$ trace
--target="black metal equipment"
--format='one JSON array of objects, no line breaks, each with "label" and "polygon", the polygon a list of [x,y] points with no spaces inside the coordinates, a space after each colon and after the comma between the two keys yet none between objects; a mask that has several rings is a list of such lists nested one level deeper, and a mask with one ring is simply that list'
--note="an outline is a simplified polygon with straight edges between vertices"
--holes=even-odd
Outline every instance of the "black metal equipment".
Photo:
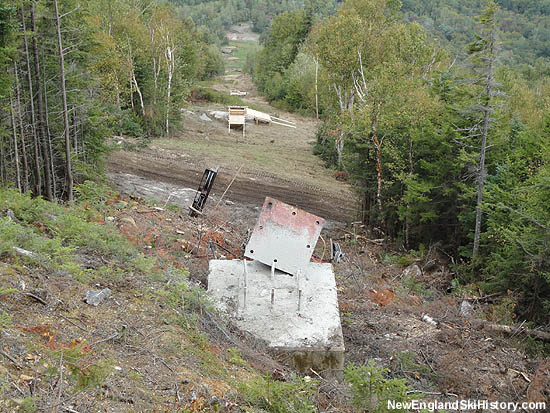
[{"label": "black metal equipment", "polygon": [[217,171],[210,169],[206,169],[201,180],[198,190],[192,205],[190,208],[189,215],[195,217],[202,214],[203,209],[212,187],[215,179],[217,175]]}]

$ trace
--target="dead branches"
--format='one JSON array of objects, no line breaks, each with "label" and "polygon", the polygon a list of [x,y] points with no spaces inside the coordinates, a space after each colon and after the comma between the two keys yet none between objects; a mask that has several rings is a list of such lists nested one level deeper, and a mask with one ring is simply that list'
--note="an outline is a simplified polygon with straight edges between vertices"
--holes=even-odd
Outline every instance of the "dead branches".
[{"label": "dead branches", "polygon": [[518,327],[511,326],[505,325],[501,325],[493,323],[483,320],[472,320],[471,323],[475,326],[481,327],[496,333],[503,333],[507,335],[514,335],[523,334],[535,339],[537,339],[546,342],[550,342],[550,332],[546,332],[538,330],[531,329],[526,327],[522,325]]}]

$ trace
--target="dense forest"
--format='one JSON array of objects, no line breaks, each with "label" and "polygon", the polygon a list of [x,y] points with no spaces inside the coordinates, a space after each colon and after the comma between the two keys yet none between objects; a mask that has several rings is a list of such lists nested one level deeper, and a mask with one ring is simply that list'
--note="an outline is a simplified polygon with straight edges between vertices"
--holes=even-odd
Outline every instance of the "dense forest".
[{"label": "dense forest", "polygon": [[169,0],[179,6],[179,13],[186,16],[190,16],[197,25],[211,42],[223,43],[225,39],[225,32],[232,24],[242,22],[250,22],[253,30],[258,33],[264,34],[269,28],[273,17],[284,12],[306,8],[312,11],[314,15],[320,17],[335,13],[341,1],[336,0],[285,0],[281,1],[269,0]]},{"label": "dense forest", "polygon": [[[538,58],[550,58],[550,0],[529,0],[525,1],[509,0],[498,0],[499,9],[496,16],[501,52],[500,56],[502,61],[508,64],[534,64]],[[431,35],[440,40],[442,45],[454,53],[461,54],[467,44],[473,41],[475,36],[475,18],[487,4],[482,0],[467,1],[415,0],[403,0],[403,9],[404,17],[409,21],[417,21],[424,26]],[[544,60],[539,63],[543,64]]]},{"label": "dense forest", "polygon": [[1,180],[14,182],[21,191],[29,190],[50,200],[57,198],[72,200],[72,185],[100,171],[108,137],[123,134],[137,137],[167,135],[177,123],[180,105],[195,80],[218,74],[223,67],[219,50],[204,42],[190,19],[178,18],[173,6],[135,0],[78,2],[69,0],[50,2],[22,1],[2,1],[0,8],[0,50],[2,69],[0,98],[3,102],[0,164]]},{"label": "dense forest", "polygon": [[[550,115],[550,74],[548,70],[546,49],[550,43],[544,40],[548,9],[543,2],[502,3],[486,2],[446,3],[440,7],[434,2],[401,2],[388,0],[347,0],[335,16],[317,20],[305,9],[286,12],[274,18],[262,50],[249,57],[248,67],[261,91],[277,106],[322,117],[315,150],[328,166],[339,170],[353,183],[362,202],[362,219],[374,235],[393,239],[398,249],[421,251],[435,245],[450,256],[455,264],[457,283],[475,285],[489,293],[510,294],[520,316],[542,323],[550,322],[550,203]],[[446,33],[446,25],[463,30],[445,34],[447,41],[433,41],[434,33]],[[513,37],[507,21],[514,13],[519,15]]]}]

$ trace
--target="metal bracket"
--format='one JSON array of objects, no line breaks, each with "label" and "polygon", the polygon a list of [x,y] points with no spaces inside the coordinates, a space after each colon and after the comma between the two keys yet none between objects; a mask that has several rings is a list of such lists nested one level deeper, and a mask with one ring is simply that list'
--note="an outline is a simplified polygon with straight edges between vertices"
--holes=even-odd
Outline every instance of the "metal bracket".
[{"label": "metal bracket", "polygon": [[257,260],[269,266],[293,275],[307,267],[309,263],[324,223],[324,219],[272,198],[266,197],[260,216],[245,250],[245,257]]},{"label": "metal bracket", "polygon": [[190,208],[189,215],[195,217],[201,215],[207,199],[214,183],[214,181],[217,175],[217,171],[210,169],[206,169],[201,180],[200,184],[192,205]]}]

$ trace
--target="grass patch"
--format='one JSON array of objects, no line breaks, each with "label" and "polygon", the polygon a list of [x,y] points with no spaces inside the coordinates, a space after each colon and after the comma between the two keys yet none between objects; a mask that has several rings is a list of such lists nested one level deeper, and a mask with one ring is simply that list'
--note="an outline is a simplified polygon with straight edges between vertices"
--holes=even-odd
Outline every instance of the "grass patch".
[{"label": "grass patch", "polygon": [[192,90],[194,99],[207,102],[221,104],[225,106],[246,106],[252,109],[257,110],[263,112],[269,113],[273,112],[273,110],[263,105],[260,105],[244,101],[241,97],[237,96],[233,96],[227,93],[210,88],[206,87],[199,87]]},{"label": "grass patch", "polygon": [[[156,273],[156,258],[145,256],[139,248],[135,247],[119,233],[114,225],[103,222],[102,216],[118,206],[113,201],[115,194],[108,186],[88,181],[77,188],[78,201],[69,208],[38,198],[33,198],[28,194],[21,194],[12,189],[0,188],[0,215],[12,215],[14,219],[6,216],[0,217],[0,258],[8,258],[13,261],[48,270],[68,272],[81,282],[89,283],[98,277],[119,278],[132,271],[148,274]],[[78,261],[78,254],[91,254],[110,260],[109,265],[99,267],[97,270],[85,269]],[[16,248],[25,250],[31,253],[23,253]]]},{"label": "grass patch", "polygon": [[259,377],[240,385],[239,390],[244,400],[251,407],[262,409],[267,412],[278,413],[294,412],[297,413],[310,413],[317,412],[317,408],[313,402],[317,390],[318,382],[307,377],[301,378],[293,374],[289,382],[274,381],[269,377]]},{"label": "grass patch", "polygon": [[[225,68],[230,72],[237,70],[244,71],[248,54],[256,51],[260,48],[257,41],[229,41],[229,46],[233,46],[237,48],[227,57],[224,57]],[[237,59],[230,59],[235,58]]]}]

